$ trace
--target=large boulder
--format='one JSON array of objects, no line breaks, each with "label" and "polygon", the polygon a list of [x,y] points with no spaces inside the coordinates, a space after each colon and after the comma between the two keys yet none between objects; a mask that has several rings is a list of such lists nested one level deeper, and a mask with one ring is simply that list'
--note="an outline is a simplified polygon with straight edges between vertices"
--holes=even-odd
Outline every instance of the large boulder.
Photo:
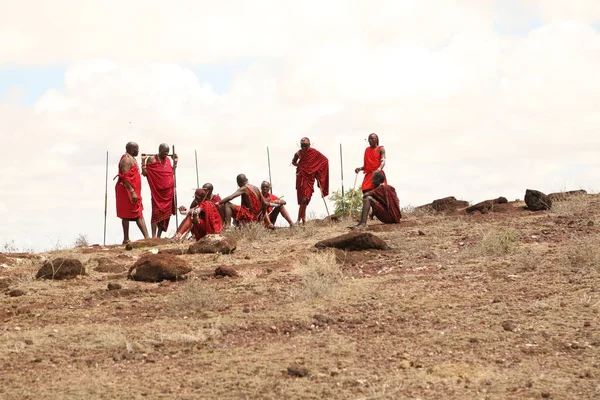
[{"label": "large boulder", "polygon": [[129,269],[128,278],[137,281],[156,282],[160,282],[164,280],[174,280],[185,279],[184,275],[190,272],[191,268],[186,260],[170,254],[164,254],[150,254],[142,257]]},{"label": "large boulder", "polygon": [[504,197],[500,197],[492,200],[487,200],[476,204],[465,209],[465,212],[468,214],[478,211],[482,213],[486,213],[494,210],[494,206],[502,204],[505,204],[509,201]]},{"label": "large boulder", "polygon": [[548,197],[554,202],[558,202],[567,200],[572,197],[580,196],[588,194],[587,193],[587,191],[583,190],[574,190],[572,191],[558,192],[549,194]]},{"label": "large boulder", "polygon": [[524,200],[529,210],[535,211],[539,211],[548,210],[552,207],[552,200],[545,194],[539,191],[535,190],[527,189],[526,191]]},{"label": "large boulder", "polygon": [[353,232],[332,238],[320,241],[315,244],[315,248],[326,248],[328,247],[341,249],[349,251],[359,251],[372,249],[385,250],[389,250],[390,248],[385,241],[369,232],[353,231]]},{"label": "large boulder", "polygon": [[191,245],[188,250],[188,254],[197,254],[216,253],[229,254],[234,252],[237,245],[237,241],[232,237],[226,237],[219,235],[207,235]]},{"label": "large boulder", "polygon": [[72,279],[79,275],[85,275],[86,273],[85,268],[79,259],[68,258],[56,258],[53,260],[47,260],[38,271],[36,275],[36,279],[50,279],[59,280]]}]

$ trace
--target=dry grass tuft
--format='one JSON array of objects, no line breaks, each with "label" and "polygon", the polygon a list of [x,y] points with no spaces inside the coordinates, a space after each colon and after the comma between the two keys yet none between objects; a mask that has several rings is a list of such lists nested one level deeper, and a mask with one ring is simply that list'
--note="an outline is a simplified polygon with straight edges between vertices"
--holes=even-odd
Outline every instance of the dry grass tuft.
[{"label": "dry grass tuft", "polygon": [[566,255],[571,266],[579,269],[590,268],[594,268],[600,273],[600,248],[598,247],[597,240],[587,238],[584,240],[577,240],[566,247]]},{"label": "dry grass tuft", "polygon": [[300,287],[295,290],[292,294],[293,299],[299,300],[303,300],[322,297],[330,293],[337,285],[342,278],[342,272],[336,261],[333,251],[311,253],[306,259],[297,262],[293,269],[300,278]]},{"label": "dry grass tuft", "polygon": [[222,304],[222,299],[217,290],[212,286],[196,281],[191,281],[186,283],[174,297],[171,303],[174,309],[181,311],[191,311],[195,312],[216,309]]},{"label": "dry grass tuft", "polygon": [[589,201],[588,196],[581,195],[579,196],[573,196],[564,201],[557,201],[553,202],[551,211],[559,215],[564,216],[579,216],[583,214],[589,210]]},{"label": "dry grass tuft", "polygon": [[266,229],[264,225],[260,223],[249,223],[233,229],[226,235],[234,238],[238,240],[256,241],[262,239],[271,232]]},{"label": "dry grass tuft", "polygon": [[511,253],[518,243],[518,236],[515,230],[510,228],[505,230],[490,231],[483,236],[480,246],[480,249],[483,254],[489,256],[502,256]]}]

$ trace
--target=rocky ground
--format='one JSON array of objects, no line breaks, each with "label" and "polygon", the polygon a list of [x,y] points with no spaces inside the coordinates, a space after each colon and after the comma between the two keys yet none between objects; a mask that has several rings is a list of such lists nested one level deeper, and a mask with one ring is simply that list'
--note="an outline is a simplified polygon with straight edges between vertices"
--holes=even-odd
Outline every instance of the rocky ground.
[{"label": "rocky ground", "polygon": [[[391,249],[354,251],[314,247],[317,242],[347,233],[348,220],[335,223],[312,222],[301,228],[269,231],[258,227],[232,233],[237,248],[232,254],[184,254],[190,245],[159,241],[139,243],[127,251],[123,246],[89,247],[39,254],[0,254],[0,321],[0,399],[226,398],[247,399],[315,398],[366,399],[600,399],[600,196],[583,194],[555,201],[550,211],[528,211],[521,202],[503,202],[497,209],[444,213],[421,209],[406,214],[399,225],[370,224],[368,231],[383,240]],[[160,252],[157,257],[174,257],[187,280],[147,282],[126,279],[130,267],[143,265],[145,256]],[[69,264],[73,279],[45,279],[40,267],[59,258],[80,260]]]}]

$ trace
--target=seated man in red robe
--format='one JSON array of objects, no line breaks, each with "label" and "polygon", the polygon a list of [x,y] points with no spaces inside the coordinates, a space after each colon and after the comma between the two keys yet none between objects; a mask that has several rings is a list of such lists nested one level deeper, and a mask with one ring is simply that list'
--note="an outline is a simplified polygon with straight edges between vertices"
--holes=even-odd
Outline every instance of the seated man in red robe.
[{"label": "seated man in red robe", "polygon": [[173,160],[173,166],[168,158],[169,146],[164,143],[159,146],[159,151],[157,155],[150,156],[147,160],[143,157],[142,162],[142,174],[147,177],[151,192],[152,210],[151,228],[153,238],[161,236],[162,232],[166,232],[169,224],[170,216],[175,214],[175,208],[174,195],[175,191],[174,184],[174,171],[177,166],[178,158],[176,154],[172,154]]},{"label": "seated man in red robe", "polygon": [[290,228],[294,226],[293,222],[287,211],[285,207],[286,201],[277,197],[271,193],[271,184],[267,181],[263,181],[261,184],[261,193],[263,197],[269,204],[264,220],[266,228],[267,227],[270,229],[274,229],[274,225],[280,213],[284,217],[289,224]]},{"label": "seated man in red robe", "polygon": [[315,149],[310,147],[310,140],[306,137],[301,139],[301,149],[295,153],[291,164],[297,167],[296,178],[296,186],[299,209],[297,223],[302,222],[304,225],[306,218],[306,209],[311,199],[314,189],[314,184],[316,180],[321,192],[321,197],[325,198],[328,194],[329,182],[329,176],[328,159],[321,153]]},{"label": "seated man in red robe", "polygon": [[358,229],[365,228],[367,224],[367,219],[370,211],[372,208],[373,215],[379,219],[383,223],[388,224],[399,223],[401,215],[399,200],[396,193],[395,188],[384,183],[385,177],[381,172],[375,172],[372,176],[372,183],[374,188],[363,195],[363,204],[360,224],[350,227],[350,229]]},{"label": "seated man in red robe", "polygon": [[[191,215],[188,215],[182,222],[179,226],[176,233],[172,239],[178,240],[182,240],[187,237],[187,233],[191,230],[192,226],[192,220]],[[221,200],[221,196],[213,194],[214,186],[210,183],[205,183],[201,188],[207,192],[206,200],[214,203],[216,208],[220,215],[219,205],[216,204]],[[196,196],[195,196],[188,209],[192,209],[198,206],[198,200]],[[181,206],[179,209],[181,210]]]},{"label": "seated man in red robe", "polygon": [[124,237],[123,244],[129,243],[129,221],[135,221],[145,239],[149,238],[143,214],[143,207],[141,193],[141,177],[137,162],[135,158],[139,152],[139,146],[133,142],[129,142],[126,146],[126,152],[121,158],[118,166],[119,172],[117,176],[118,180],[115,187],[116,203],[117,216],[122,220],[122,225]]},{"label": "seated man in red robe", "polygon": [[[268,204],[263,198],[259,189],[255,186],[248,183],[248,180],[244,174],[240,174],[235,178],[239,187],[237,191],[218,202],[221,207],[221,214],[223,218],[223,224],[225,229],[230,227],[232,217],[236,225],[262,221],[267,210]],[[241,195],[241,206],[232,205],[231,200]]]},{"label": "seated man in red robe", "polygon": [[203,237],[209,234],[218,234],[222,232],[222,221],[220,212],[215,203],[209,199],[208,192],[204,189],[196,189],[194,199],[189,210],[182,206],[179,209],[180,213],[187,216],[179,227],[173,239],[180,240],[183,234],[190,229],[194,235],[195,239],[199,240]]}]

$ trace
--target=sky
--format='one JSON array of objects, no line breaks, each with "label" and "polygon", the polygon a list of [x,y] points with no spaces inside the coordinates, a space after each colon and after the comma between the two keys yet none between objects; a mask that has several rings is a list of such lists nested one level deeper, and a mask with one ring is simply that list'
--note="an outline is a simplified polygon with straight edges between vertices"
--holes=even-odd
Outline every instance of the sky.
[{"label": "sky", "polygon": [[[296,217],[295,169],[289,164],[303,136],[310,137],[314,147],[330,158],[330,191],[352,188],[371,132],[377,133],[386,149],[388,183],[396,188],[402,206],[418,206],[449,195],[475,203],[505,195],[509,200],[522,199],[527,188],[547,192],[581,189],[596,193],[600,188],[600,1],[514,0],[267,1],[171,1],[55,0],[51,2],[0,0],[0,135],[5,146],[0,186],[0,245],[42,251],[71,245],[79,235],[86,235],[90,243],[103,243],[105,190],[107,194],[106,244],[122,242],[122,227],[116,215],[114,189],[118,163],[128,141],[138,142],[141,152],[155,153],[160,143],[174,144],[180,161],[176,175],[179,204],[189,205],[197,185],[195,157],[197,151],[199,183],[211,182],[222,197],[236,191],[236,175],[243,172],[255,186],[269,177],[267,147],[269,151],[273,192],[287,200],[291,215]],[[308,208],[308,216],[325,217],[325,203],[315,195]],[[144,177],[142,194],[148,228],[151,214],[150,191]],[[142,235],[132,224],[130,235],[135,240]]]}]

